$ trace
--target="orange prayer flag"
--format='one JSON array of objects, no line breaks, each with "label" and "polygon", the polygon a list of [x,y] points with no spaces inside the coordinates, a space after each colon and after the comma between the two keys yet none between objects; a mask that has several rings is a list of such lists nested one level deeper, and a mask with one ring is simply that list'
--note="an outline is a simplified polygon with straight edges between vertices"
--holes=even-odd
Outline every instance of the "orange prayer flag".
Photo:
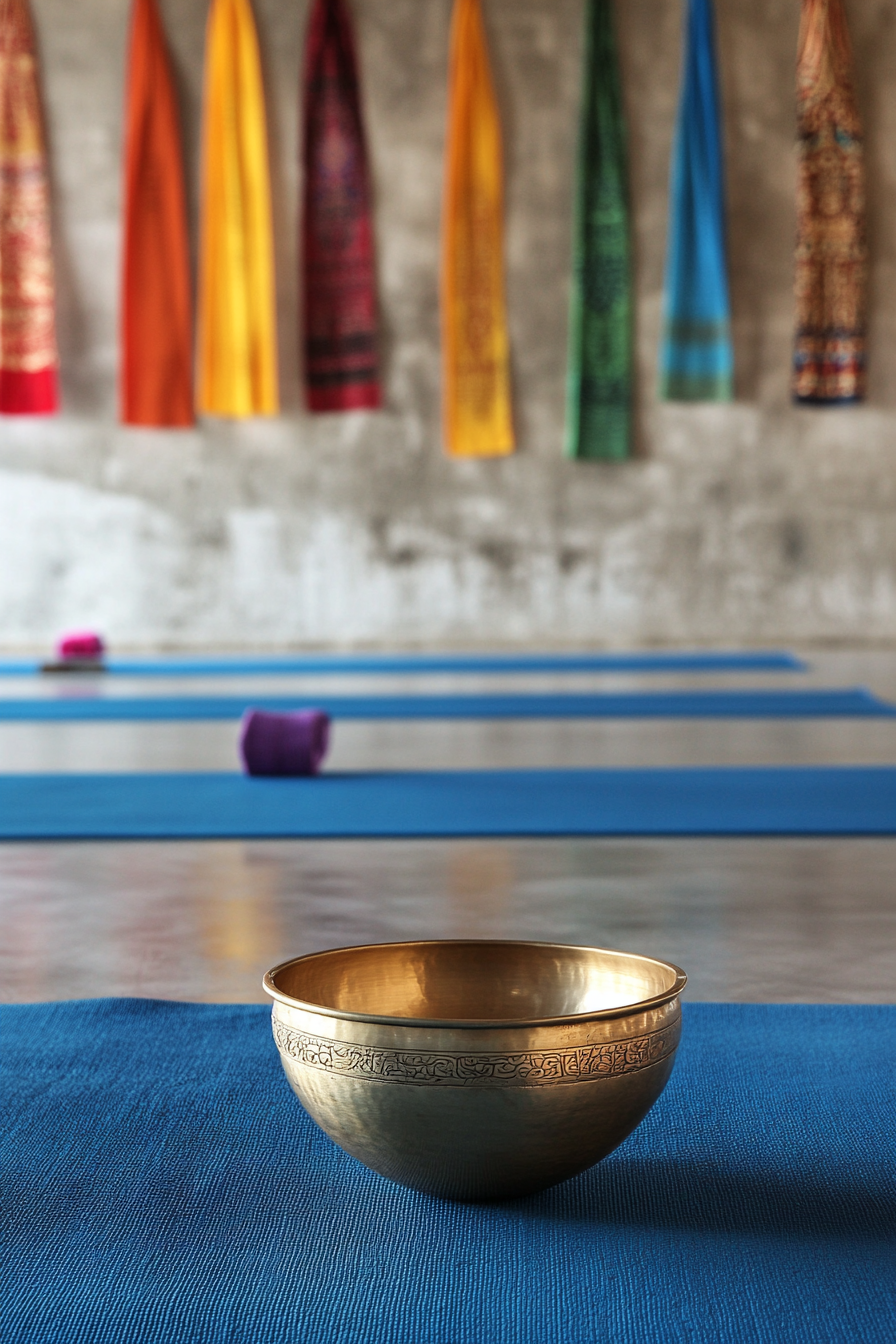
[{"label": "orange prayer flag", "polygon": [[504,296],[502,156],[500,127],[479,0],[455,0],[451,38],[448,135],[443,235],[442,296],[444,430],[447,452],[459,456],[499,456],[514,451],[509,384],[509,349]]},{"label": "orange prayer flag", "polygon": [[203,120],[203,166],[200,246],[197,360],[197,406],[200,412],[237,418],[276,414],[279,407],[273,241],[265,104],[256,26],[249,0],[213,0],[208,15]]},{"label": "orange prayer flag", "polygon": [[122,343],[121,418],[125,424],[172,427],[193,425],[192,368],[192,312],[188,239],[179,118],[169,59],[156,0],[134,0],[132,13],[125,142],[125,203],[121,329]]}]

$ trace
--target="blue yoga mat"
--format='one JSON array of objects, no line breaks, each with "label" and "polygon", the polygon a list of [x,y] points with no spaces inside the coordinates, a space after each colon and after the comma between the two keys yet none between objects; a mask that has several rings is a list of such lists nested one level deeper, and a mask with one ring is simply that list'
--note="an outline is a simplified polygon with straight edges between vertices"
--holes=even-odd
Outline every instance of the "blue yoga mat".
[{"label": "blue yoga mat", "polygon": [[235,774],[0,775],[0,840],[87,838],[338,837],[625,835],[896,835],[896,767],[651,768],[647,769],[476,771],[329,774],[305,779],[251,779]]},{"label": "blue yoga mat", "polygon": [[8,1286],[0,1312],[3,1344],[575,1344],[892,1344],[896,1213],[892,1131],[896,1008],[689,1004],[673,1079],[645,1121],[614,1154],[582,1176],[535,1197],[487,1205],[451,1204],[392,1185],[341,1153],[305,1115],[282,1076],[265,1007],[103,1000],[1,1009],[8,1135],[4,1165],[6,1196],[0,1239]]},{"label": "blue yoga mat", "polygon": [[57,698],[13,698],[0,700],[0,721],[111,721],[236,720],[250,707],[279,712],[318,707],[337,719],[491,719],[618,718],[769,718],[896,717],[896,708],[861,687],[839,689],[710,691],[676,691],[649,693],[363,696],[322,694],[310,698],[291,695],[220,696],[109,697],[74,693],[66,686],[67,695]]},{"label": "blue yoga mat", "polygon": [[[806,665],[791,653],[774,651],[665,651],[632,653],[530,654],[431,654],[407,655],[365,654],[234,657],[109,658],[106,671],[131,676],[206,676],[364,674],[488,674],[588,672],[597,673],[685,673],[806,671]],[[38,673],[42,664],[31,659],[0,661],[0,675],[18,676]]]}]

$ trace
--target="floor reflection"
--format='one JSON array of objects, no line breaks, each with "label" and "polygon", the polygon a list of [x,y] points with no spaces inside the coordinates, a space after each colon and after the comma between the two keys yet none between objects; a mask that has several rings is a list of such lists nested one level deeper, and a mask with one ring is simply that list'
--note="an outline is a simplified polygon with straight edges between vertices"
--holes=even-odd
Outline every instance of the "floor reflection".
[{"label": "floor reflection", "polygon": [[266,860],[264,855],[239,846],[213,844],[200,848],[196,858],[193,891],[201,957],[206,976],[206,997],[227,1002],[252,1001],[257,995],[258,966],[264,961],[269,948],[282,944],[279,927],[277,895],[280,875],[276,865]]},{"label": "floor reflection", "polygon": [[275,962],[321,948],[364,942],[433,937],[521,937],[618,947],[670,959],[689,971],[691,998],[742,1001],[888,1002],[896,1000],[896,840],[584,840],[425,841],[141,843],[0,846],[0,923],[7,934],[0,949],[0,998],[16,1001],[113,995],[139,995],[207,1001],[261,1001],[260,976]]},{"label": "floor reflection", "polygon": [[[424,937],[522,937],[615,946],[664,957],[686,967],[693,999],[868,1002],[896,1002],[896,839],[890,840],[577,840],[9,844],[0,846],[0,998],[21,1001],[125,994],[218,1001],[260,1001],[263,970],[291,955],[344,944]],[[340,769],[470,768],[789,763],[896,763],[896,720],[710,721],[553,721],[337,723],[329,766]],[[0,771],[233,770],[236,766],[236,725],[211,723],[31,724],[0,724]],[[757,677],[487,678],[367,679],[377,691],[430,690],[659,689],[660,685],[865,685],[896,701],[896,658],[892,651],[811,653],[809,673]],[[56,694],[58,689],[31,677],[3,686],[4,694]],[[102,693],[162,693],[153,678],[132,685],[114,678]],[[180,689],[192,694],[226,693],[220,681],[191,680]],[[292,679],[292,688],[308,695],[335,680]],[[272,688],[254,679],[238,684],[251,694]]]}]

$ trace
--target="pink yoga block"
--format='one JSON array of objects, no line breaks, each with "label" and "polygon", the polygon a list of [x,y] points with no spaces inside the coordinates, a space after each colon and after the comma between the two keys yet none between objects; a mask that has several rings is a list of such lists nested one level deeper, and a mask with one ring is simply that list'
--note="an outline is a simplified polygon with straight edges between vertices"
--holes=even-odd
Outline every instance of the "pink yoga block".
[{"label": "pink yoga block", "polygon": [[56,645],[56,652],[59,659],[64,660],[75,660],[82,659],[97,660],[101,659],[105,651],[105,645],[101,636],[95,632],[87,631],[65,633],[59,638]]}]

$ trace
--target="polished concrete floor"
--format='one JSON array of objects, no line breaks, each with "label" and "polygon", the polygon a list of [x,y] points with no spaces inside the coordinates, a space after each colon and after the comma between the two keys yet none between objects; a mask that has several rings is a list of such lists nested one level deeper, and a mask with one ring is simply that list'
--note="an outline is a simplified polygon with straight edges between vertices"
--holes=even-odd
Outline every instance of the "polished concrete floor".
[{"label": "polished concrete floor", "polygon": [[[623,947],[671,959],[689,971],[691,998],[749,1001],[896,1002],[896,839],[578,840],[12,844],[0,847],[0,998],[16,1001],[131,994],[200,1000],[258,1001],[262,971],[290,955],[345,943],[434,936],[543,938]],[[329,765],[339,769],[710,763],[896,763],[896,720],[651,721],[337,724]],[[766,685],[864,685],[896,701],[896,653],[813,653],[808,674],[708,677],[346,678],[169,683],[108,680],[97,686],[39,682],[41,694],[218,693],[290,688],[312,698],[315,690],[456,691]],[[0,771],[233,769],[236,761],[234,724],[35,724],[0,724]],[[35,682],[3,686],[2,694],[35,693]]]}]

